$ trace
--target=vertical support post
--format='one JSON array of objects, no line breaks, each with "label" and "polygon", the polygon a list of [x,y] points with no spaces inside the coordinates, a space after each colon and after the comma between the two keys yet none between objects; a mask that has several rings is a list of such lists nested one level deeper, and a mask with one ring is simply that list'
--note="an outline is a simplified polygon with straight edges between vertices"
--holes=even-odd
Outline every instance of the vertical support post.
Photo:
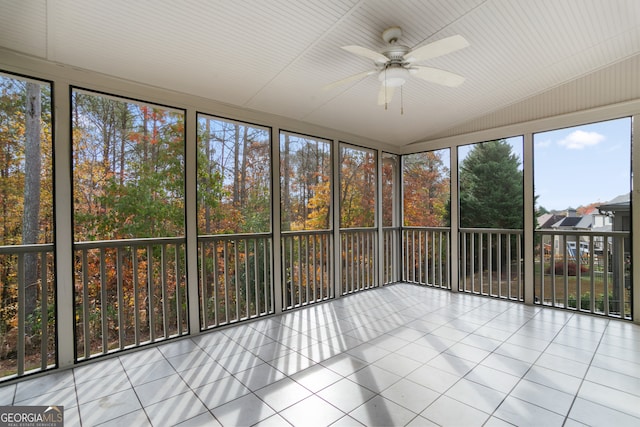
[{"label": "vertical support post", "polygon": [[274,310],[275,314],[280,314],[283,310],[283,282],[282,259],[281,220],[281,199],[280,176],[280,130],[277,126],[271,129],[271,189],[272,232],[272,254],[273,258],[272,275]]},{"label": "vertical support post", "polygon": [[56,265],[56,293],[57,309],[56,318],[58,367],[63,368],[72,366],[75,360],[74,341],[74,323],[73,264],[72,192],[71,155],[71,120],[70,87],[68,83],[58,80],[53,87],[54,117],[54,160],[55,188],[54,197],[56,249],[55,261]]},{"label": "vertical support post", "polygon": [[634,323],[640,324],[640,274],[638,274],[638,268],[633,268],[635,266],[640,266],[640,239],[636,237],[640,235],[640,209],[634,208],[636,201],[640,201],[640,114],[637,114],[632,117],[632,139],[631,143],[632,167],[633,172],[632,177],[631,209],[632,215],[632,236],[636,236],[632,240],[632,254],[633,260],[632,265],[632,318]]},{"label": "vertical support post", "polygon": [[382,205],[383,197],[382,193],[383,185],[382,177],[383,173],[382,169],[383,163],[383,154],[382,150],[377,150],[377,181],[376,179],[377,187],[375,209],[376,209],[377,241],[377,254],[374,250],[374,259],[377,264],[377,277],[374,278],[374,286],[384,286],[384,241],[383,218],[383,212]]},{"label": "vertical support post", "polygon": [[341,297],[343,292],[341,279],[342,273],[342,266],[340,226],[340,172],[341,168],[340,149],[340,142],[337,140],[333,140],[331,151],[332,155],[332,196],[331,211],[332,219],[333,241],[334,274],[333,275],[335,294],[336,299]]},{"label": "vertical support post", "polygon": [[450,289],[454,292],[458,292],[460,279],[459,275],[460,257],[459,244],[460,240],[459,199],[458,170],[458,158],[457,147],[454,146],[450,148],[450,225],[450,261],[451,277]]},{"label": "vertical support post", "polygon": [[207,327],[206,322],[200,325],[198,269],[197,191],[197,170],[196,166],[197,150],[197,112],[193,109],[188,109],[185,115],[185,138],[186,142],[185,149],[185,199],[186,275],[188,317],[187,320],[188,330],[191,335],[196,335],[200,333],[201,329]]},{"label": "vertical support post", "polygon": [[[524,175],[523,185],[524,193],[524,210],[523,214],[524,236],[524,303],[530,305],[534,305],[534,248],[535,244],[534,235],[534,230],[536,225],[534,198],[533,155],[533,137],[532,133],[526,133],[524,136],[523,171]],[[518,262],[523,262],[519,259]]]}]

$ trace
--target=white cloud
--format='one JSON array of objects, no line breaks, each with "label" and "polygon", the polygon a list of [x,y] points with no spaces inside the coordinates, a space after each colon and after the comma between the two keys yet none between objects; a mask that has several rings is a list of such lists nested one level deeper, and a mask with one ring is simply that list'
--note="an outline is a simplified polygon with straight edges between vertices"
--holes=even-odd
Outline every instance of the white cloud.
[{"label": "white cloud", "polygon": [[545,148],[550,146],[552,141],[548,139],[547,140],[541,141],[536,141],[535,146],[541,148]]},{"label": "white cloud", "polygon": [[558,140],[558,144],[567,148],[568,149],[582,149],[586,147],[596,145],[605,139],[605,136],[600,134],[596,132],[587,132],[580,130],[576,130],[571,133],[565,138],[559,141]]}]

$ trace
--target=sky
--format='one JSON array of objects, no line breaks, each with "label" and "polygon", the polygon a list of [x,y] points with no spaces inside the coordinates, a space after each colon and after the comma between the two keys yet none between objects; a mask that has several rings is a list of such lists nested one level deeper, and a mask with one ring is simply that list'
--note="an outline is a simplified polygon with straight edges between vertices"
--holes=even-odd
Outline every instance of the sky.
[{"label": "sky", "polygon": [[[603,203],[630,192],[631,169],[630,164],[631,118],[613,120],[534,134],[534,183],[535,193],[538,197],[537,206],[552,210],[564,210],[570,207],[575,208],[593,203]],[[512,147],[512,152],[522,160],[523,156],[523,138],[519,136],[505,139]],[[475,145],[458,146],[458,157],[461,162]]]},{"label": "sky", "polygon": [[629,193],[631,176],[630,161],[631,118],[623,118],[614,120],[535,134],[534,139],[534,181],[535,193],[538,197],[538,205],[550,210],[562,210],[568,207],[576,208],[595,202],[606,203],[617,196]]}]

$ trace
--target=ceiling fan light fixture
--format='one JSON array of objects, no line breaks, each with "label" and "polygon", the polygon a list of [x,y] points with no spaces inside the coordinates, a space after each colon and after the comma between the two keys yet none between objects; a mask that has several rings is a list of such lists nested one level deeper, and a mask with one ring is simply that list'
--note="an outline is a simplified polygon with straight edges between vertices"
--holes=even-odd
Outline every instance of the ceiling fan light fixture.
[{"label": "ceiling fan light fixture", "polygon": [[405,68],[399,66],[397,67],[389,67],[379,73],[379,77],[378,78],[380,82],[387,87],[399,87],[403,85],[409,77],[410,75],[409,71]]}]

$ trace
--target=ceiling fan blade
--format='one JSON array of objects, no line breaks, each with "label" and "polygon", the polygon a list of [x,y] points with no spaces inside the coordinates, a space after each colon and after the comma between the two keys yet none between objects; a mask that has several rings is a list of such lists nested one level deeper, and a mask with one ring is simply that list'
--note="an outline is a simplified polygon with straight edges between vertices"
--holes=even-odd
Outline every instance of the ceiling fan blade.
[{"label": "ceiling fan blade", "polygon": [[342,49],[363,57],[371,59],[378,63],[385,63],[390,60],[387,57],[380,53],[364,47],[353,45],[348,46],[343,46]]},{"label": "ceiling fan blade", "polygon": [[429,67],[421,67],[412,67],[410,70],[411,74],[417,77],[427,81],[450,87],[456,87],[460,85],[465,81],[465,77],[459,75],[448,71]]},{"label": "ceiling fan blade", "polygon": [[[382,105],[389,104],[392,100],[395,88],[396,87],[388,86],[381,84],[378,96],[378,105]],[[385,94],[385,90],[386,88],[386,92]]]},{"label": "ceiling fan blade", "polygon": [[323,87],[323,90],[327,91],[335,88],[339,86],[360,80],[364,78],[377,72],[376,70],[371,70],[353,75],[349,77],[336,81],[327,85]]},{"label": "ceiling fan blade", "polygon": [[404,55],[403,58],[409,62],[414,62],[421,61],[441,56],[464,48],[470,45],[468,41],[460,35],[456,35],[449,37],[424,45],[413,50]]}]

